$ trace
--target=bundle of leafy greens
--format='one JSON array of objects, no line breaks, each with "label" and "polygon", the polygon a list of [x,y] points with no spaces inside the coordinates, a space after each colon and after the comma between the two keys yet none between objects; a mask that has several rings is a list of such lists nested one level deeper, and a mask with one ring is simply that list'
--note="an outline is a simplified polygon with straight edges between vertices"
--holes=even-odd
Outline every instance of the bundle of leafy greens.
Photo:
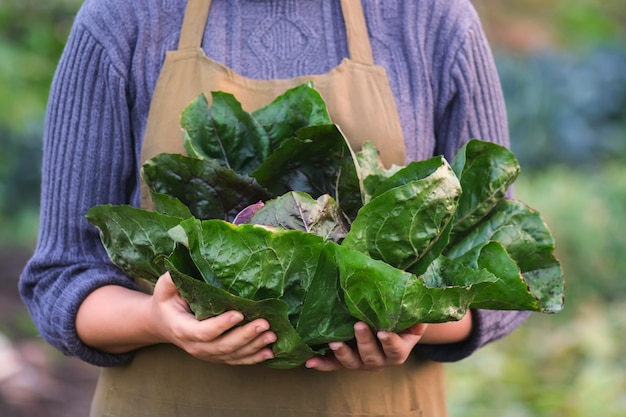
[{"label": "bundle of leafy greens", "polygon": [[143,164],[142,177],[150,189],[155,211],[125,206],[104,205],[91,208],[86,218],[98,228],[110,259],[130,276],[154,283],[167,270],[199,320],[233,309],[241,311],[248,321],[264,317],[278,337],[273,347],[275,358],[265,363],[276,368],[296,367],[325,350],[328,342],[353,339],[353,323],[362,319],[373,328],[399,332],[418,322],[433,323],[458,320],[471,308],[526,310],[553,313],[563,309],[564,286],[560,265],[554,254],[554,239],[539,214],[519,201],[506,198],[505,193],[521,169],[511,151],[486,141],[470,140],[449,164],[442,156],[384,169],[374,146],[368,142],[355,154],[339,129],[330,119],[323,100],[311,84],[303,84],[285,93],[270,104],[249,114],[232,95],[214,91],[211,106],[202,94],[187,107],[180,118],[187,155],[161,154]]}]

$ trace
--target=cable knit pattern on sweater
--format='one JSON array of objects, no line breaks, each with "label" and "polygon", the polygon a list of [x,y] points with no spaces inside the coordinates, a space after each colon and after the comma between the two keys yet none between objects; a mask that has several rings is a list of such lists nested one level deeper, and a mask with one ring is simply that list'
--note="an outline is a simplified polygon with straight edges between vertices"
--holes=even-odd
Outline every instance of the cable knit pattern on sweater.
[{"label": "cable knit pattern on sweater", "polygon": [[[111,264],[101,245],[98,233],[85,219],[86,210],[101,203],[139,205],[139,157],[150,101],[167,50],[176,49],[185,6],[184,0],[87,0],[78,14],[52,84],[45,129],[40,232],[37,247],[20,280],[20,291],[42,336],[62,352],[103,367],[126,363],[132,355],[107,355],[84,346],[76,335],[75,320],[78,308],[88,294],[103,285],[134,287],[133,281]],[[362,0],[375,62],[386,69],[399,112],[405,139],[407,160],[422,160],[439,153],[451,158],[458,148],[472,137],[508,145],[508,131],[504,103],[493,59],[474,9],[467,0]],[[288,78],[300,75],[327,72],[348,55],[340,1],[320,0],[214,0],[202,44],[207,55],[247,77],[257,79]],[[475,311],[475,330],[469,340],[453,345],[416,347],[421,354],[438,361],[451,361],[463,358],[482,346],[509,333],[527,317],[525,312]]]}]

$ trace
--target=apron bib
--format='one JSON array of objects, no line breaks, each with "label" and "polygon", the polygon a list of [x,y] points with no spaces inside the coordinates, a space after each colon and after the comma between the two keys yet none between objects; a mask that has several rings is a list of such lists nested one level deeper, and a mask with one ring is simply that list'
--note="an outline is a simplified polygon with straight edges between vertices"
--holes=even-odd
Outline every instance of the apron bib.
[{"label": "apron bib", "polygon": [[[91,409],[91,417],[163,417],[167,416],[254,417],[412,416],[445,417],[446,411],[442,364],[412,356],[403,366],[389,368],[379,372],[342,371],[327,373],[301,368],[277,370],[260,365],[250,366],[215,365],[198,360],[173,345],[156,345],[138,350],[133,360],[123,367],[102,368]],[[233,94],[247,111],[252,111],[269,103],[288,89],[311,80],[326,102],[331,119],[339,125],[353,148],[358,151],[365,141],[373,141],[380,151],[382,162],[387,166],[405,163],[404,144],[400,122],[384,68],[374,65],[364,17],[360,1],[341,0],[350,55],[328,73],[276,80],[255,80],[246,78],[207,57],[202,50],[201,45],[210,7],[210,0],[188,0],[178,50],[168,52],[153,95],[141,155],[141,163],[161,153],[184,153],[179,117],[185,107],[202,92],[210,99],[211,91],[223,91]],[[142,182],[142,206],[150,209],[149,193]]]}]

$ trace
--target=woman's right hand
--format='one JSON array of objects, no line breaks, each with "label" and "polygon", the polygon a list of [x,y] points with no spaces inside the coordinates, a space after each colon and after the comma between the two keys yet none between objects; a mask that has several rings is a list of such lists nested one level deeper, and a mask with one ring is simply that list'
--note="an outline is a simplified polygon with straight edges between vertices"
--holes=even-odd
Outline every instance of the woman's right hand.
[{"label": "woman's right hand", "polygon": [[274,356],[269,345],[276,340],[276,335],[269,330],[269,323],[263,319],[258,319],[240,326],[244,318],[240,312],[231,311],[200,321],[190,312],[187,302],[179,293],[169,274],[165,273],[157,282],[153,292],[151,307],[153,323],[153,327],[158,335],[162,337],[163,341],[172,343],[199,359],[210,362],[236,365],[260,363]]},{"label": "woman's right hand", "polygon": [[172,343],[199,359],[210,362],[238,365],[249,364],[257,364],[273,357],[273,353],[269,345],[276,340],[276,335],[270,331],[268,322],[261,318],[245,324],[241,324],[244,318],[240,312],[231,311],[200,321],[191,313],[187,303],[179,293],[170,276],[168,272],[158,279],[152,295],[115,285],[100,287],[87,296],[79,308],[76,318],[76,330],[81,341],[94,349],[111,354],[127,353],[145,346],[163,343]]}]

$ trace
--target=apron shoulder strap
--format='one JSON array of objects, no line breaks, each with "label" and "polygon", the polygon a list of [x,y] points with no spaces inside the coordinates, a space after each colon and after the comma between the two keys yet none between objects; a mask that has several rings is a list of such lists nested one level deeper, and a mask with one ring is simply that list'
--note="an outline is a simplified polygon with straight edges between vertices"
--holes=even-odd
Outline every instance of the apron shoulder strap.
[{"label": "apron shoulder strap", "polygon": [[201,46],[211,4],[211,0],[188,0],[183,21],[178,47],[179,50],[193,49],[194,50],[200,48]]},{"label": "apron shoulder strap", "polygon": [[347,35],[347,40],[350,57],[353,61],[361,63],[373,65],[374,64],[372,51],[362,6],[360,0],[341,0],[341,5],[345,23]]}]

